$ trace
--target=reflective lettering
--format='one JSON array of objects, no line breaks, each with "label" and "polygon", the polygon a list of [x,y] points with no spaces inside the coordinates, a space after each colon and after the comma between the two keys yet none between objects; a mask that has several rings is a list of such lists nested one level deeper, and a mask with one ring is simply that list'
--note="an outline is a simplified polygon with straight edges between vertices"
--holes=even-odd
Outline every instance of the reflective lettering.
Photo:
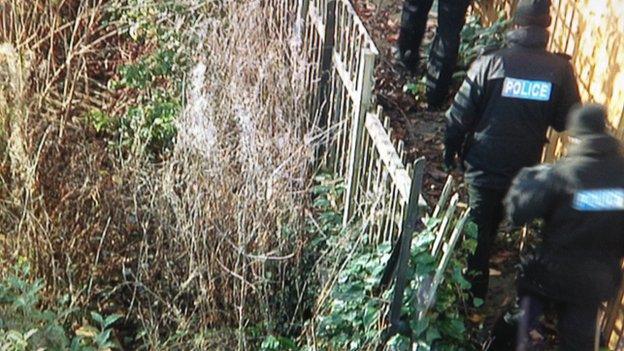
[{"label": "reflective lettering", "polygon": [[624,210],[624,189],[599,189],[583,190],[577,191],[574,195],[573,204],[573,208],[579,211],[615,211]]},{"label": "reflective lettering", "polygon": [[504,97],[515,98],[538,101],[550,101],[552,90],[552,82],[526,80],[506,77],[503,83],[502,96]]}]

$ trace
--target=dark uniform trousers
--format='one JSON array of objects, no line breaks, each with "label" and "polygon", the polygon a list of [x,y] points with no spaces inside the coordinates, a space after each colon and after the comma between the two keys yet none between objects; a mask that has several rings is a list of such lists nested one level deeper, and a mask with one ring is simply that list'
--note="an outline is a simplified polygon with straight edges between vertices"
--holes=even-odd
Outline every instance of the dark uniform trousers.
[{"label": "dark uniform trousers", "polygon": [[576,302],[568,302],[556,301],[541,295],[529,293],[519,297],[521,307],[524,313],[520,320],[518,346],[516,351],[530,351],[535,349],[535,346],[530,338],[530,332],[537,329],[540,323],[540,318],[543,316],[545,308],[553,308],[557,314],[558,318],[558,334],[560,342],[558,350],[565,351],[593,351],[595,346],[596,328],[596,323],[599,303],[587,301],[575,303]]},{"label": "dark uniform trousers", "polygon": [[539,319],[544,306],[552,306],[557,313],[560,342],[559,351],[593,351],[596,340],[596,325],[599,303],[612,299],[620,288],[622,279],[621,262],[624,255],[624,163],[620,141],[602,132],[580,136],[577,143],[570,146],[566,157],[552,165],[542,165],[523,169],[513,181],[505,202],[510,220],[516,225],[523,225],[537,219],[545,220],[541,230],[542,241],[533,254],[525,257],[518,283],[518,294],[523,300],[520,305],[526,316],[526,325],[519,330],[519,336],[526,338]]},{"label": "dark uniform trousers", "polygon": [[503,203],[507,190],[505,189],[494,189],[470,185],[468,186],[469,198],[469,202],[471,210],[471,221],[477,225],[478,231],[477,247],[475,253],[469,257],[467,267],[472,286],[471,290],[474,296],[480,298],[485,298],[488,289],[489,279],[489,260],[493,244],[499,228],[504,216],[504,207]]},{"label": "dark uniform trousers", "polygon": [[[428,102],[432,105],[439,106],[446,98],[456,64],[459,48],[461,31],[465,23],[465,16],[471,0],[438,0],[438,28],[431,48],[427,71],[427,94]],[[419,49],[425,32],[429,13],[434,0],[406,0],[403,5],[402,20],[398,46],[401,53],[412,52],[411,56],[406,61],[407,66],[414,66],[418,64]]]}]

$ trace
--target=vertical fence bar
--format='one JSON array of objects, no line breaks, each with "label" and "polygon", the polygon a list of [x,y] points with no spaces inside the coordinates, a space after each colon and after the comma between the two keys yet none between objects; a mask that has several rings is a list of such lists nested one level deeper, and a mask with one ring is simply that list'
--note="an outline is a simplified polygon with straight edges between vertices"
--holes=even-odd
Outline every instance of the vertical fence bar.
[{"label": "vertical fence bar", "polygon": [[374,75],[375,55],[370,49],[366,48],[361,53],[362,63],[359,68],[358,76],[358,80],[361,84],[359,91],[359,98],[356,104],[353,116],[350,144],[348,153],[349,157],[346,178],[351,181],[347,186],[345,200],[345,206],[343,219],[345,224],[349,221],[353,213],[353,209],[356,205],[354,202],[354,194],[358,185],[359,176],[362,152],[361,147],[362,135],[364,132],[364,125],[366,117],[366,113],[371,104],[372,93],[374,82]]},{"label": "vertical fence bar", "polygon": [[323,129],[327,126],[329,110],[329,105],[328,103],[331,90],[329,86],[331,80],[332,66],[332,55],[334,47],[334,35],[336,28],[335,22],[336,16],[336,0],[329,0],[325,9],[325,13],[320,15],[321,18],[325,17],[324,29],[325,29],[323,42],[323,46],[321,55],[320,70],[321,71],[317,97],[314,105],[315,109],[320,109],[320,114],[319,127]]},{"label": "vertical fence bar", "polygon": [[309,7],[310,0],[298,0],[298,8],[297,19],[299,22],[300,29],[304,34],[307,23],[307,19]]},{"label": "vertical fence bar", "polygon": [[[393,297],[390,306],[389,318],[391,325],[389,334],[396,333],[409,329],[401,319],[401,307],[403,304],[403,298],[404,292],[407,282],[407,266],[411,249],[412,236],[419,226],[420,216],[418,210],[418,205],[424,172],[425,163],[424,158],[419,158],[414,165],[414,173],[411,184],[410,195],[408,202],[408,210],[404,219],[403,228],[404,231],[400,239],[401,243],[400,250],[395,254],[398,254],[397,261],[398,262]],[[382,282],[389,281],[390,270],[386,270],[382,278]]]}]

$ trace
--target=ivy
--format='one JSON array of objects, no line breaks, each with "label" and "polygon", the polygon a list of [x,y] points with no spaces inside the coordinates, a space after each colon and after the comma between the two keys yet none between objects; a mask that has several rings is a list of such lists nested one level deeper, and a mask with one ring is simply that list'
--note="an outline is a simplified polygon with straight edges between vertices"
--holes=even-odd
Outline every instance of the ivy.
[{"label": "ivy", "polygon": [[114,314],[105,317],[95,311],[90,313],[91,320],[95,326],[89,323],[84,323],[73,333],[68,331],[69,322],[78,319],[77,317],[86,313],[74,308],[66,307],[69,299],[65,297],[59,301],[51,309],[42,309],[40,300],[44,284],[40,279],[32,279],[29,265],[25,260],[21,259],[13,268],[12,272],[0,280],[0,349],[9,351],[48,350],[93,351],[119,349],[118,344],[112,340],[112,327],[122,317]]},{"label": "ivy", "polygon": [[[471,343],[468,323],[465,318],[467,309],[473,306],[468,293],[471,284],[464,278],[462,270],[466,265],[466,256],[475,249],[476,227],[469,223],[465,228],[465,236],[444,274],[444,280],[438,289],[434,304],[420,320],[416,317],[427,308],[423,305],[423,292],[429,288],[437,266],[437,261],[430,253],[431,245],[435,239],[434,229],[438,223],[436,219],[430,219],[425,230],[415,235],[413,242],[408,273],[409,281],[404,297],[403,314],[410,322],[413,335],[412,341],[403,336],[395,336],[388,342],[393,350],[412,350],[411,342],[419,346],[419,350],[471,350],[476,349]],[[326,348],[345,350],[364,350],[375,349],[381,341],[381,337],[391,295],[391,290],[385,292],[380,296],[375,296],[375,288],[379,282],[390,253],[390,246],[386,244],[377,247],[365,246],[348,262],[332,292],[332,297],[325,314],[318,317],[318,326],[317,334]]]},{"label": "ivy", "polygon": [[499,15],[498,19],[488,27],[484,26],[480,18],[475,16],[470,16],[461,32],[461,41],[459,50],[458,65],[458,70],[454,76],[457,80],[462,80],[466,77],[466,72],[474,60],[478,58],[484,51],[496,50],[506,45],[505,35],[510,27],[511,21],[503,10]]}]

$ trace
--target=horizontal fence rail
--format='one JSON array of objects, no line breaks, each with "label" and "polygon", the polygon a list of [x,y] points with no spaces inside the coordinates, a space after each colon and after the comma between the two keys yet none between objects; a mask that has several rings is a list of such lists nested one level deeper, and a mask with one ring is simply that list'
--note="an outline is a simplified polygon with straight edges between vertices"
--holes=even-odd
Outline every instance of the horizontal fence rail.
[{"label": "horizontal fence rail", "polygon": [[358,206],[357,210],[361,216],[368,216],[371,225],[369,238],[369,243],[376,244],[392,241],[399,237],[403,229],[403,220],[410,211],[416,211],[417,203],[409,203],[411,191],[413,172],[413,167],[405,167],[403,162],[404,156],[402,143],[396,146],[391,142],[388,118],[383,125],[381,121],[382,111],[379,107],[377,113],[367,113],[364,128],[360,129],[361,137],[360,151],[358,154],[361,171],[357,173],[352,182],[353,192],[349,201]]}]

